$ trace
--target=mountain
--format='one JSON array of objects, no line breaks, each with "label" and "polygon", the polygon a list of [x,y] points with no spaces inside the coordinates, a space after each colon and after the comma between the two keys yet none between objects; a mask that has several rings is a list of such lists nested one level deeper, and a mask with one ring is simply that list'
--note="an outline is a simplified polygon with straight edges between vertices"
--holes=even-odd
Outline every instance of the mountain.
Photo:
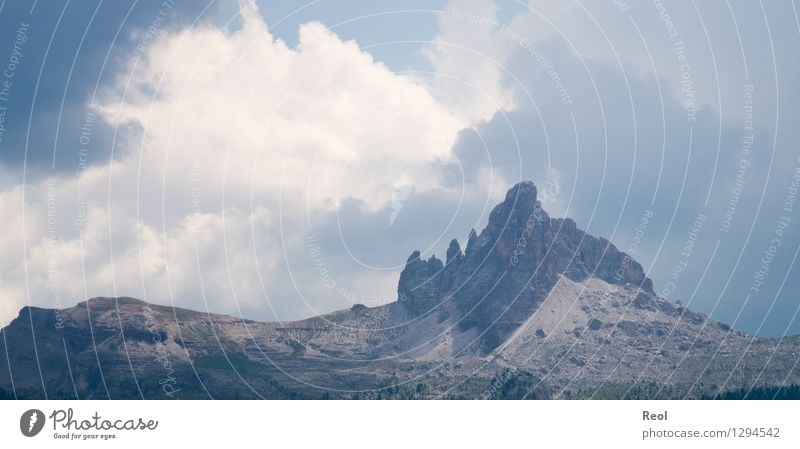
[{"label": "mountain", "polygon": [[357,305],[349,309],[296,322],[266,323],[148,303],[132,298],[94,298],[64,310],[26,307],[0,334],[0,397],[35,398],[309,398],[662,398],[743,397],[750,395],[788,397],[797,392],[800,336],[771,339],[749,336],[656,295],[641,265],[604,239],[585,234],[570,219],[550,218],[539,203],[535,186],[529,182],[517,184],[491,212],[486,229],[469,235],[464,251],[455,239],[450,243],[444,262],[433,255],[424,260],[416,250],[408,259],[398,282],[398,301],[375,308]]},{"label": "mountain", "polygon": [[497,347],[535,311],[562,275],[578,283],[594,276],[611,284],[636,285],[645,294],[654,295],[652,281],[646,277],[640,264],[628,257],[607,240],[589,235],[578,229],[572,219],[551,219],[542,208],[533,182],[519,183],[508,191],[504,201],[491,211],[487,226],[479,235],[471,231],[464,254],[455,239],[450,243],[445,264],[433,256],[424,262],[417,251],[411,255],[400,277],[398,292],[399,299],[418,312],[435,309],[441,304],[454,301],[460,329],[476,329],[482,334],[480,349],[487,351]]}]

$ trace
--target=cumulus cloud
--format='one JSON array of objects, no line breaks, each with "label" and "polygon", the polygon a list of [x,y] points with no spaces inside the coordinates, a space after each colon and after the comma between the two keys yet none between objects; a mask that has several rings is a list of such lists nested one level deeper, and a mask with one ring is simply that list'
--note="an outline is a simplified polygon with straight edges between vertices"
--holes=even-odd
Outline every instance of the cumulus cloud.
[{"label": "cumulus cloud", "polygon": [[[310,255],[307,236],[314,233],[320,217],[329,215],[348,200],[367,213],[385,213],[402,175],[413,177],[415,193],[442,189],[439,165],[450,162],[458,131],[468,125],[470,116],[440,101],[419,77],[395,74],[351,41],[343,41],[319,22],[302,25],[297,49],[273,38],[254,5],[244,5],[241,29],[233,32],[207,25],[165,34],[151,43],[145,53],[132,53],[123,75],[102,91],[93,111],[104,121],[118,128],[132,125],[142,130],[141,136],[118,135],[114,151],[118,156],[107,165],[87,167],[77,173],[9,189],[0,194],[0,217],[7,225],[2,234],[2,320],[8,322],[21,304],[67,305],[95,295],[127,295],[220,312],[257,311],[260,317],[286,319],[309,315],[348,304],[319,286],[324,282]],[[375,275],[365,288],[380,291],[383,303],[391,300],[398,269],[392,267]],[[364,275],[342,273],[342,283],[362,283]]]},{"label": "cumulus cloud", "polygon": [[508,75],[504,66],[510,47],[509,43],[498,36],[502,28],[497,18],[497,5],[491,0],[449,1],[439,19],[440,32],[424,53],[434,67],[434,92],[444,102],[472,121],[488,120],[499,110],[507,110],[513,108],[513,98],[507,84]]}]

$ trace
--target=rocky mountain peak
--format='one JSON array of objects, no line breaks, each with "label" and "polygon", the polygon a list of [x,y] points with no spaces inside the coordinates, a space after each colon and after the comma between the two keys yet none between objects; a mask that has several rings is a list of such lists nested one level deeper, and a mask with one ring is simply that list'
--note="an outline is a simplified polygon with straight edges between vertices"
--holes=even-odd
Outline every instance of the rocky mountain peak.
[{"label": "rocky mountain peak", "polygon": [[490,214],[489,223],[486,229],[510,227],[516,227],[520,222],[524,222],[527,218],[536,213],[541,206],[537,199],[537,190],[535,186],[531,181],[521,182],[510,188],[506,194],[504,201],[497,205]]},{"label": "rocky mountain peak", "polygon": [[413,252],[399,278],[398,299],[413,313],[423,313],[448,301],[454,303],[448,306],[460,313],[459,326],[485,330],[484,350],[488,350],[501,341],[534,312],[561,274],[578,282],[594,276],[611,284],[638,286],[646,296],[655,296],[652,285],[640,264],[619,250],[607,240],[586,234],[569,218],[551,219],[538,200],[536,186],[528,181],[519,183],[508,190],[504,200],[492,210],[486,227],[478,234],[471,230],[466,250],[463,255],[456,239],[449,244],[445,265],[433,256],[426,261],[421,260],[418,251]]}]

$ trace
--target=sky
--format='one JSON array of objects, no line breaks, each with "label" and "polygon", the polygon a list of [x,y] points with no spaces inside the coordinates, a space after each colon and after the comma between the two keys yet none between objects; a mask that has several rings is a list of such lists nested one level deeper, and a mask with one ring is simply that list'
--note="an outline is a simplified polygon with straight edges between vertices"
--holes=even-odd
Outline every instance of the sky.
[{"label": "sky", "polygon": [[442,256],[451,238],[465,241],[471,229],[482,229],[492,208],[516,182],[532,179],[550,216],[568,216],[593,235],[604,236],[641,262],[660,294],[749,333],[772,336],[800,333],[799,218],[794,206],[800,181],[799,110],[800,69],[798,4],[791,1],[660,2],[432,1],[345,2],[124,0],[126,1],[4,1],[0,10],[0,326],[11,321],[22,306],[67,307],[94,296],[133,296],[153,302],[265,320],[296,320],[361,303],[372,306],[396,300],[396,282],[411,251]]}]

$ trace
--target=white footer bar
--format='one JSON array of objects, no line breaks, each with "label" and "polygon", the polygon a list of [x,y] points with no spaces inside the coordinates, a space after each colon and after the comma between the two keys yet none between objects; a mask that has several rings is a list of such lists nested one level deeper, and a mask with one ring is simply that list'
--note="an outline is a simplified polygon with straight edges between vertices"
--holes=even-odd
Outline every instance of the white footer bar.
[{"label": "white footer bar", "polygon": [[0,403],[0,438],[3,447],[78,447],[89,446],[142,448],[144,444],[160,448],[186,444],[201,447],[230,447],[258,442],[263,447],[337,447],[360,448],[456,447],[500,447],[505,444],[528,448],[552,442],[566,448],[581,444],[594,444],[586,447],[712,447],[793,447],[800,447],[800,401],[529,401],[523,402],[463,401],[8,401]]}]

